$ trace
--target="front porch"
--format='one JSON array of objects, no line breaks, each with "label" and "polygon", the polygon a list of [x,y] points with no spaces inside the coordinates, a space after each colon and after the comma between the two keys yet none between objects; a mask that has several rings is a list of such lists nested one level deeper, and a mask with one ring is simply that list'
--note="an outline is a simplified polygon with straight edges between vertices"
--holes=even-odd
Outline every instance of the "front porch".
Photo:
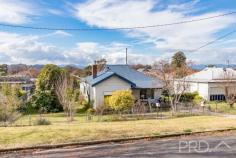
[{"label": "front porch", "polygon": [[133,94],[136,99],[141,101],[144,102],[150,102],[157,103],[161,95],[162,91],[162,89],[150,88],[138,88],[140,89],[135,88],[137,89],[132,89]]},{"label": "front porch", "polygon": [[136,111],[137,113],[142,112],[151,112],[153,108],[154,110],[156,107],[156,103],[158,103],[160,102],[159,99],[160,98],[162,93],[162,89],[152,88],[138,88],[140,89],[135,88],[137,89],[132,89],[133,94],[136,99],[135,103],[134,112]]}]

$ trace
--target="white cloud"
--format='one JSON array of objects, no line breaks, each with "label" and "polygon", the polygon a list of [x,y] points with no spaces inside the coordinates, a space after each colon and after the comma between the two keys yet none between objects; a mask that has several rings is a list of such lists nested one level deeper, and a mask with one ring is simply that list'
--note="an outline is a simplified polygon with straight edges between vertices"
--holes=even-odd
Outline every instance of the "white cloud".
[{"label": "white cloud", "polygon": [[51,34],[54,35],[59,35],[57,36],[68,37],[73,35],[69,33],[61,30],[58,30],[53,33]]},{"label": "white cloud", "polygon": [[[41,42],[40,40],[41,38],[40,36],[24,35],[6,32],[0,32],[0,36],[3,38],[0,38],[0,63],[14,63],[37,64],[53,63],[56,64],[73,64],[82,65],[91,64],[95,60],[103,58],[107,59],[108,63],[113,64],[125,64],[125,49],[127,46],[126,44],[120,43],[102,44],[94,42],[83,42],[77,43],[73,49],[69,50],[65,50],[59,47]],[[136,53],[131,49],[129,49],[128,60],[129,58],[129,63],[142,63],[147,64],[157,59],[157,58]]]},{"label": "white cloud", "polygon": [[37,37],[41,39],[51,37],[72,37],[73,35],[65,31],[59,30],[55,31],[54,31],[50,33],[45,34],[38,36]]},{"label": "white cloud", "polygon": [[25,1],[15,0],[0,0],[0,22],[15,24],[20,24],[25,23],[30,21],[30,16],[35,15],[37,15],[38,14],[34,11],[37,10],[34,6],[29,3],[23,2]]},{"label": "white cloud", "polygon": [[[160,10],[153,8],[161,6],[161,3],[153,0],[142,0],[144,1],[134,0],[121,1],[115,0],[104,0],[94,1],[90,0],[84,3],[79,3],[74,6],[74,14],[78,19],[87,23],[88,25],[105,28],[126,27],[161,24],[197,19],[214,16],[228,12],[229,11],[218,11],[199,14],[198,11],[202,8],[196,8],[197,1],[176,5],[170,5]],[[236,23],[235,20],[236,16],[232,15],[226,16],[208,20],[185,24],[155,28],[139,29],[128,31],[124,31],[128,36],[153,43],[158,51],[168,54],[181,50],[185,52],[192,60],[197,60],[188,50],[194,49],[216,38],[216,33],[231,26]],[[220,55],[218,48],[213,50]],[[216,56],[212,56],[214,61],[218,60]]]},{"label": "white cloud", "polygon": [[[125,57],[126,59],[125,53],[125,49],[128,45],[121,43],[101,44],[93,42],[80,42],[82,43],[77,43],[77,47],[72,50],[68,52],[68,58],[72,63],[76,63],[80,65],[89,64],[93,63],[95,59],[96,60],[98,59],[105,58],[108,62],[110,64],[125,64]],[[158,57],[154,56],[149,56],[135,52],[131,49],[129,49],[128,58],[128,63],[130,64],[139,63],[148,64],[152,63],[158,59]]]},{"label": "white cloud", "polygon": [[[105,44],[94,42],[80,42],[75,45],[72,49],[68,50],[64,50],[62,47],[48,44],[41,41],[41,37],[33,35],[23,35],[14,33],[4,32],[0,32],[0,63],[14,63],[37,64],[53,63],[56,64],[70,64],[85,65],[93,63],[96,59],[106,58],[109,64],[125,64],[125,48],[129,47],[128,52],[128,60],[129,64],[141,63],[144,64],[151,64],[161,58],[169,58],[172,54],[167,52],[162,55],[146,55],[142,52],[136,52],[133,47],[123,43],[115,43]],[[216,49],[211,47],[207,48],[203,51],[196,52],[191,55],[194,59],[200,59],[196,62],[207,64],[208,63],[225,63],[225,61],[229,59],[231,63],[236,64],[234,60],[231,60],[236,58],[236,46],[235,48],[236,40],[231,40],[228,47],[226,48],[217,47],[217,52]]]},{"label": "white cloud", "polygon": [[59,63],[65,59],[64,55],[61,50],[56,47],[52,45],[46,44],[39,41],[39,37],[38,36],[34,36],[28,35],[30,36],[25,36],[17,34],[5,32],[0,32],[0,56],[5,58],[1,60],[1,62],[6,63],[24,63],[28,64],[47,63],[51,62],[55,63]]}]

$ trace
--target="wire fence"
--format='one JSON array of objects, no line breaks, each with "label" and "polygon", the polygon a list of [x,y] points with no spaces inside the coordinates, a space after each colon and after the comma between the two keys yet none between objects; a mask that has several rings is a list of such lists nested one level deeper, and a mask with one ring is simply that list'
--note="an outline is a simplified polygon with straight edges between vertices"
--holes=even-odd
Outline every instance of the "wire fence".
[{"label": "wire fence", "polygon": [[41,118],[48,120],[51,124],[56,125],[61,125],[68,124],[77,125],[82,123],[99,122],[125,121],[143,120],[148,119],[156,119],[158,120],[175,118],[180,117],[194,116],[205,115],[210,115],[210,112],[208,108],[203,107],[199,106],[195,106],[191,103],[179,103],[178,107],[176,112],[173,112],[170,107],[169,104],[163,104],[159,106],[161,107],[149,106],[145,105],[144,107],[134,108],[133,108],[128,111],[122,112],[106,111],[102,113],[92,114],[88,113],[80,114],[74,114],[74,120],[72,121],[68,121],[66,114],[62,113],[55,113],[39,115],[35,114],[36,115],[23,115],[16,121],[15,122],[6,124],[2,122],[0,122],[0,126],[4,127],[5,126],[10,126],[15,127],[22,126],[20,127],[27,126],[32,126],[36,125],[35,122],[36,122]]}]

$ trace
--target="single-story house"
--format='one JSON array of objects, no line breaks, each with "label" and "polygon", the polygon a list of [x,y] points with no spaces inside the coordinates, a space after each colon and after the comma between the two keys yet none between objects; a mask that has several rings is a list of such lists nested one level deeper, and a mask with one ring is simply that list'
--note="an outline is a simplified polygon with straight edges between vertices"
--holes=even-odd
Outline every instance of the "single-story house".
[{"label": "single-story house", "polygon": [[120,90],[126,90],[131,89],[133,94],[137,100],[148,100],[148,101],[152,100],[152,102],[157,102],[162,92],[163,85],[161,81],[155,78],[150,77],[144,74],[133,69],[128,65],[106,65],[104,69],[100,72],[97,72],[97,65],[93,65],[92,70],[92,75],[82,79],[80,85],[80,90],[83,95],[89,100],[94,102],[94,109],[98,108],[104,104],[104,97],[112,95],[113,91]]},{"label": "single-story house", "polygon": [[236,72],[234,69],[230,68],[207,67],[201,71],[185,77],[179,80],[176,80],[176,84],[180,83],[184,84],[186,88],[186,92],[198,92],[200,96],[209,101],[220,100],[225,100],[225,92],[227,87],[228,92],[232,93],[236,93]]}]

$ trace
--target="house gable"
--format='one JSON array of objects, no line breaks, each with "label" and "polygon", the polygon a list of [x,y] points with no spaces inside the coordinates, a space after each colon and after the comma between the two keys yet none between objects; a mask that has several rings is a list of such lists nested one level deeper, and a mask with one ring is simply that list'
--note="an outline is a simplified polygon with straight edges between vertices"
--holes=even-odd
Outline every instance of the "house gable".
[{"label": "house gable", "polygon": [[111,77],[115,76],[128,83],[131,84],[132,88],[133,87],[136,85],[134,83],[123,77],[115,73],[112,73],[112,74],[108,76],[103,78],[92,84],[92,88],[93,87],[99,84],[104,81],[106,81],[106,80],[111,78]]},{"label": "house gable", "polygon": [[95,108],[96,108],[104,104],[104,96],[113,94],[111,93],[118,90],[126,90],[131,88],[131,84],[128,82],[115,75],[114,75],[99,83],[94,86],[95,93],[94,98],[94,102]]}]

